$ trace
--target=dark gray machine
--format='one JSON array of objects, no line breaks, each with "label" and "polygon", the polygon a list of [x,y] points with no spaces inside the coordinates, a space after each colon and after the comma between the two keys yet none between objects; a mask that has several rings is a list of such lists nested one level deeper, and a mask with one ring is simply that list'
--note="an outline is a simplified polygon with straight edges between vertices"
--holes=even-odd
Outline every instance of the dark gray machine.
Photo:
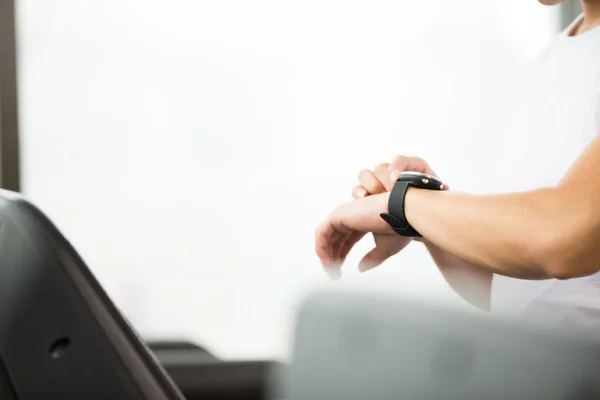
[{"label": "dark gray machine", "polygon": [[408,300],[336,292],[315,294],[305,303],[299,315],[290,375],[289,400],[426,400],[529,400],[533,399],[556,400],[588,400],[600,398],[600,350],[595,341],[561,332],[547,332],[533,327],[442,307]]}]

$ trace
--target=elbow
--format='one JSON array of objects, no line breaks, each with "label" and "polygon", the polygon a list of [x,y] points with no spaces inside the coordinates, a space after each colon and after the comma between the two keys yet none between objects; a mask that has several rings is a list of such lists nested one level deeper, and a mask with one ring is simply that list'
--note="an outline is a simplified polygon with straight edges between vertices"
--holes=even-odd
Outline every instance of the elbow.
[{"label": "elbow", "polygon": [[600,217],[597,206],[594,202],[588,202],[582,203],[572,197],[572,192],[553,189],[549,191],[545,191],[533,208],[538,210],[536,221],[532,229],[525,229],[527,241],[530,245],[524,253],[528,256],[530,263],[537,267],[540,278],[565,280],[590,276],[600,271]]},{"label": "elbow", "polygon": [[593,275],[599,272],[600,270],[596,264],[577,261],[572,263],[571,259],[566,259],[558,262],[547,270],[549,278],[561,280],[566,280],[585,277]]},{"label": "elbow", "polygon": [[552,279],[565,280],[584,277],[592,275],[600,271],[600,246],[591,244],[589,240],[582,239],[581,233],[575,231],[573,235],[566,235],[559,232],[549,234],[537,247],[534,256],[535,263],[541,271],[541,275],[547,279]]},{"label": "elbow", "polygon": [[583,276],[592,275],[587,273],[581,273],[580,269],[575,270],[569,263],[563,262],[561,261],[545,267],[544,272],[548,279],[566,280],[583,277]]}]

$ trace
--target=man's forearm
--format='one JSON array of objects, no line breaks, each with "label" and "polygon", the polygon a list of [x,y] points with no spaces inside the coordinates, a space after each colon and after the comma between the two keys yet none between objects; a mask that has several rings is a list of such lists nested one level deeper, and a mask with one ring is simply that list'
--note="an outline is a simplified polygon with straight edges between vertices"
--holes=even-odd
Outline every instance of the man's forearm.
[{"label": "man's forearm", "polygon": [[484,269],[476,268],[464,261],[443,250],[428,240],[421,240],[423,242],[447,283],[460,297],[476,307],[485,311],[490,310],[491,296],[491,286],[493,273]]},{"label": "man's forearm", "polygon": [[[590,257],[599,257],[598,251],[585,250],[585,246],[600,246],[591,237],[584,204],[568,202],[558,189],[550,188],[525,193],[485,196],[474,196],[451,192],[444,192],[410,189],[405,198],[405,211],[408,221],[426,238],[439,247],[474,266],[499,274],[524,279],[568,278],[593,273],[600,260],[589,260]],[[578,263],[571,269],[567,266],[571,263]]]}]

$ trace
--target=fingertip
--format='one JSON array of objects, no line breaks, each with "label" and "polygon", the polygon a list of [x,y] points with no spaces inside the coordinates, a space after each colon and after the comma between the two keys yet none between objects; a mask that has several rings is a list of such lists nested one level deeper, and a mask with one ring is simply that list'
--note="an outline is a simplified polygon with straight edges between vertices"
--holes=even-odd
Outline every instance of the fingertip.
[{"label": "fingertip", "polygon": [[359,269],[360,273],[369,271],[377,267],[383,263],[387,258],[387,257],[382,254],[380,248],[376,247],[364,256],[359,263]]},{"label": "fingertip", "polygon": [[365,273],[370,271],[371,270],[375,268],[375,266],[367,265],[359,265],[359,272],[361,273]]},{"label": "fingertip", "polygon": [[330,267],[325,269],[329,279],[333,281],[337,281],[337,280],[341,279],[341,269],[339,268],[334,268]]},{"label": "fingertip", "polygon": [[330,280],[338,280],[341,276],[341,267],[337,261],[336,263],[333,257],[328,256],[321,258],[321,265],[324,271]]},{"label": "fingertip", "polygon": [[353,197],[356,199],[364,198],[367,194],[367,192],[365,188],[361,186],[356,186],[353,190]]},{"label": "fingertip", "polygon": [[375,262],[368,260],[364,260],[359,263],[359,272],[364,273],[369,271],[375,268],[380,264],[379,262]]}]

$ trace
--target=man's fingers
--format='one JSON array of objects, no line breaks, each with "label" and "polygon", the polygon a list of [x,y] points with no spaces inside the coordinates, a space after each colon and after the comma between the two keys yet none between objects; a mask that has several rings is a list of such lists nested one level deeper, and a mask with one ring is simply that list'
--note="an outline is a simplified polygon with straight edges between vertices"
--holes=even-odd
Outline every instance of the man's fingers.
[{"label": "man's fingers", "polygon": [[326,249],[320,248],[322,249],[317,248],[317,254],[320,259],[323,270],[325,271],[329,278],[333,280],[341,278],[341,266],[334,254],[334,250],[332,246],[331,248]]},{"label": "man's fingers", "polygon": [[338,240],[333,244],[327,252],[327,256],[322,261],[323,268],[331,280],[336,280],[341,278],[341,269],[349,253],[356,243],[363,238],[366,233],[356,232],[340,235]]},{"label": "man's fingers", "polygon": [[345,262],[346,258],[351,250],[357,242],[361,240],[365,235],[365,233],[358,232],[354,232],[356,233],[351,234],[344,244],[341,251],[340,256],[341,263]]},{"label": "man's fingers", "polygon": [[334,267],[326,267],[325,270],[330,280],[337,280],[341,279],[341,275],[342,275],[341,269],[338,265]]},{"label": "man's fingers", "polygon": [[381,163],[376,166],[373,171],[376,177],[382,184],[385,187],[386,191],[391,191],[395,182],[390,180],[389,165],[391,164],[385,163]]},{"label": "man's fingers", "polygon": [[359,272],[365,272],[374,268],[382,264],[390,255],[383,251],[380,247],[375,247],[365,255],[359,264]]},{"label": "man's fingers", "polygon": [[333,246],[334,244],[340,236],[328,223],[322,223],[317,229],[315,233],[315,251],[324,266],[330,263],[333,257]]},{"label": "man's fingers", "polygon": [[388,168],[388,174],[392,182],[395,182],[398,178],[401,172],[408,171],[408,167],[410,166],[410,157],[404,156],[395,156],[392,160]]},{"label": "man's fingers", "polygon": [[333,244],[333,257],[336,263],[339,263],[341,253],[344,246],[348,238],[351,234],[350,233],[346,233],[346,234],[341,235],[339,239]]},{"label": "man's fingers", "polygon": [[369,195],[382,193],[386,191],[386,189],[380,180],[376,176],[373,172],[367,169],[363,169],[365,170],[360,171],[358,178],[361,186],[366,190]]},{"label": "man's fingers", "polygon": [[341,264],[339,258],[344,244],[351,233],[338,231],[334,226],[331,220],[329,218],[317,228],[315,235],[315,251],[321,262],[322,267],[328,275],[330,279],[335,280],[341,278]]},{"label": "man's fingers", "polygon": [[354,187],[352,191],[352,195],[354,199],[359,199],[364,197],[368,194],[364,187],[360,186],[362,185],[358,185]]}]

